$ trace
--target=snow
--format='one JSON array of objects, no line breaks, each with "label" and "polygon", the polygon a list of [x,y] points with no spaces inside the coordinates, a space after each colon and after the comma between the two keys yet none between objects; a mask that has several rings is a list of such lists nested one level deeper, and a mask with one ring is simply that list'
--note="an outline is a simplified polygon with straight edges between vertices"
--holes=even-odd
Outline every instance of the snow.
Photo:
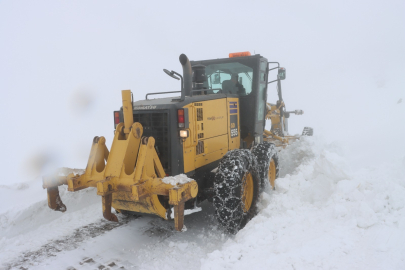
[{"label": "snow", "polygon": [[[404,235],[405,141],[405,53],[405,2],[400,0],[388,1],[318,1],[315,6],[303,1],[261,1],[251,9],[221,1],[208,2],[197,7],[189,2],[176,5],[168,1],[156,3],[128,1],[34,1],[0,1],[0,71],[2,142],[0,193],[0,269],[116,269],[122,267],[126,269],[236,269],[244,267],[270,269],[405,269]],[[214,209],[210,203],[199,205],[202,211],[185,216],[186,232],[175,232],[173,224],[154,216],[128,217],[118,214],[119,224],[104,221],[101,211],[101,199],[93,188],[71,193],[61,186],[60,195],[67,207],[65,214],[49,209],[40,176],[63,166],[82,168],[86,166],[94,136],[105,136],[109,148],[113,137],[111,112],[122,107],[120,90],[132,89],[135,100],[141,100],[150,92],[180,90],[180,82],[167,77],[162,68],[181,71],[177,56],[184,51],[190,59],[214,59],[228,57],[228,53],[247,50],[278,62],[288,69],[288,77],[282,82],[283,95],[288,111],[302,108],[306,114],[289,118],[289,134],[300,134],[305,126],[313,127],[317,137],[301,140],[280,152],[282,169],[276,190],[261,194],[260,212],[244,229],[234,236],[223,233],[214,217]],[[268,26],[273,35],[263,36],[264,27],[254,27],[236,18],[254,18],[256,25]],[[197,43],[193,34],[198,27],[206,29],[212,38],[199,38]],[[277,99],[275,84],[270,84],[267,91],[268,101],[274,104]],[[167,27],[162,27],[162,21],[181,26],[181,38]],[[200,21],[195,19],[197,13],[217,19]],[[233,27],[226,27],[226,34],[221,36],[220,27],[232,21]],[[275,70],[268,75],[275,78]]]},{"label": "snow", "polygon": [[[1,210],[0,215],[0,269],[17,269],[22,266],[31,269],[59,269],[63,268],[88,269],[111,265],[128,269],[171,269],[175,268],[194,269],[240,269],[248,267],[255,269],[324,269],[405,269],[405,158],[392,159],[373,167],[352,166],[352,157],[341,143],[327,143],[318,137],[308,137],[295,142],[280,152],[280,178],[276,180],[276,191],[268,190],[261,195],[258,214],[239,232],[234,236],[224,233],[215,219],[213,206],[206,201],[195,210],[201,210],[185,217],[186,232],[175,232],[173,223],[148,215],[127,218],[120,214],[118,224],[102,221],[101,200],[94,189],[88,189],[73,193],[67,191],[65,187],[60,187],[61,197],[68,209],[66,213],[54,212],[47,207],[46,192],[41,186],[41,180],[0,187]],[[173,178],[179,182],[186,177],[181,176]]]},{"label": "snow", "polygon": [[193,180],[194,179],[189,178],[184,174],[180,174],[175,176],[165,177],[161,181],[167,184],[172,184],[170,185],[175,186],[179,184],[184,184],[189,182]]},{"label": "snow", "polygon": [[[184,215],[188,215],[198,212],[202,211],[202,208],[200,207],[196,207],[192,209],[185,209],[184,211]],[[170,215],[173,220],[174,218],[174,208],[172,208],[171,211],[171,215]]]},{"label": "snow", "polygon": [[262,194],[260,213],[248,223],[246,227],[237,234],[234,239],[230,239],[219,249],[209,254],[202,262],[202,269],[240,269],[248,267],[255,269],[264,269],[270,266],[275,269],[405,269],[405,207],[405,168],[402,160],[372,168],[353,170],[346,164],[351,160],[346,160],[336,153],[334,145],[323,144],[314,139],[309,138],[295,143],[280,153],[282,167],[281,178],[276,180],[276,191]]}]

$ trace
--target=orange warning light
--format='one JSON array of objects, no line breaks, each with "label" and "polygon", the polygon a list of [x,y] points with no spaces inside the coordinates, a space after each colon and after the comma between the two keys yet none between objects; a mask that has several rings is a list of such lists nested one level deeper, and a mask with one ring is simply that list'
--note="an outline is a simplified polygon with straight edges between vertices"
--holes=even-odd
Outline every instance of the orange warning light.
[{"label": "orange warning light", "polygon": [[251,53],[248,51],[244,51],[246,52],[239,52],[233,53],[229,53],[229,58],[238,57],[251,56]]}]

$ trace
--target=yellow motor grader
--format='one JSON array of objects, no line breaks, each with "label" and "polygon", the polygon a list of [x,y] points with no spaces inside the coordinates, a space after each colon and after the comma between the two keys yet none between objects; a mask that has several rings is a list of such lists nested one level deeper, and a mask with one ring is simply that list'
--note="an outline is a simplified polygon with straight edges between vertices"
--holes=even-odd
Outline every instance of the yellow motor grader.
[{"label": "yellow motor grader", "polygon": [[[113,207],[118,213],[136,212],[154,214],[164,219],[171,219],[172,210],[174,210],[175,229],[181,231],[183,227],[184,210],[193,208],[202,201],[207,200],[214,203],[217,220],[230,232],[234,233],[243,227],[256,213],[256,205],[259,194],[268,184],[274,188],[274,182],[278,175],[278,158],[276,146],[284,147],[297,137],[287,135],[287,120],[290,114],[303,114],[299,110],[287,112],[281,94],[281,80],[285,80],[286,72],[277,62],[270,62],[260,54],[252,55],[248,52],[230,53],[229,58],[209,60],[191,61],[183,53],[179,58],[183,70],[182,74],[164,69],[164,72],[173,78],[181,81],[181,91],[151,93],[147,94],[144,100],[134,101],[130,90],[122,90],[122,108],[114,113],[115,134],[109,151],[104,137],[94,137],[87,166],[83,174],[70,174],[66,176],[43,176],[43,187],[47,189],[48,204],[51,209],[64,212],[66,208],[59,195],[58,186],[67,184],[69,192],[91,187],[97,188],[97,194],[102,197],[102,209],[104,218],[110,221],[118,221],[117,216],[111,212]],[[266,103],[268,85],[276,81],[279,100],[274,104]],[[152,99],[149,97],[169,93],[179,93],[177,97]],[[278,71],[276,80],[269,81],[269,75],[272,70]],[[271,119],[271,130],[265,130],[265,119]],[[311,136],[313,131],[307,127],[306,134]]]}]

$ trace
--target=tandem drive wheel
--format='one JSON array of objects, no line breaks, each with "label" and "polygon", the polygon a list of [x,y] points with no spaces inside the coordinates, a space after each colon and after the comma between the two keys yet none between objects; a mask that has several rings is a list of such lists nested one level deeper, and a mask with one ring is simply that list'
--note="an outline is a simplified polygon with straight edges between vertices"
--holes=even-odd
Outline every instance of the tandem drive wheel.
[{"label": "tandem drive wheel", "polygon": [[275,189],[275,181],[277,177],[278,179],[279,173],[279,162],[278,153],[274,144],[269,142],[264,142],[255,146],[252,150],[253,155],[256,157],[258,165],[257,167],[261,183],[261,188],[264,189],[270,185],[273,190]]},{"label": "tandem drive wheel", "polygon": [[214,195],[213,200],[216,211],[215,212],[217,218],[220,224],[224,227],[231,233],[235,233],[244,227],[249,220],[257,214],[257,203],[260,185],[260,179],[256,169],[256,160],[249,150],[237,149],[228,152],[222,159],[217,170],[214,181]]}]

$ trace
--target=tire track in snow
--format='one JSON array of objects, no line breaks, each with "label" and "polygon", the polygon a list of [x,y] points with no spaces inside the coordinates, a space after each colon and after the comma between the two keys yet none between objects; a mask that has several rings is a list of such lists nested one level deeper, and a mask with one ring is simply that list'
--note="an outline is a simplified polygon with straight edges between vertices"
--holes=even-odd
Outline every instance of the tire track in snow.
[{"label": "tire track in snow", "polygon": [[123,216],[118,223],[107,221],[101,218],[99,222],[91,223],[81,227],[74,231],[72,235],[59,239],[54,240],[44,245],[40,248],[34,251],[25,252],[19,256],[16,260],[0,268],[5,270],[18,269],[29,269],[30,266],[36,265],[47,258],[57,256],[57,254],[64,251],[68,251],[76,249],[79,245],[89,239],[97,237],[118,227],[125,225],[131,220],[140,218],[141,216],[133,215],[127,217]]}]

